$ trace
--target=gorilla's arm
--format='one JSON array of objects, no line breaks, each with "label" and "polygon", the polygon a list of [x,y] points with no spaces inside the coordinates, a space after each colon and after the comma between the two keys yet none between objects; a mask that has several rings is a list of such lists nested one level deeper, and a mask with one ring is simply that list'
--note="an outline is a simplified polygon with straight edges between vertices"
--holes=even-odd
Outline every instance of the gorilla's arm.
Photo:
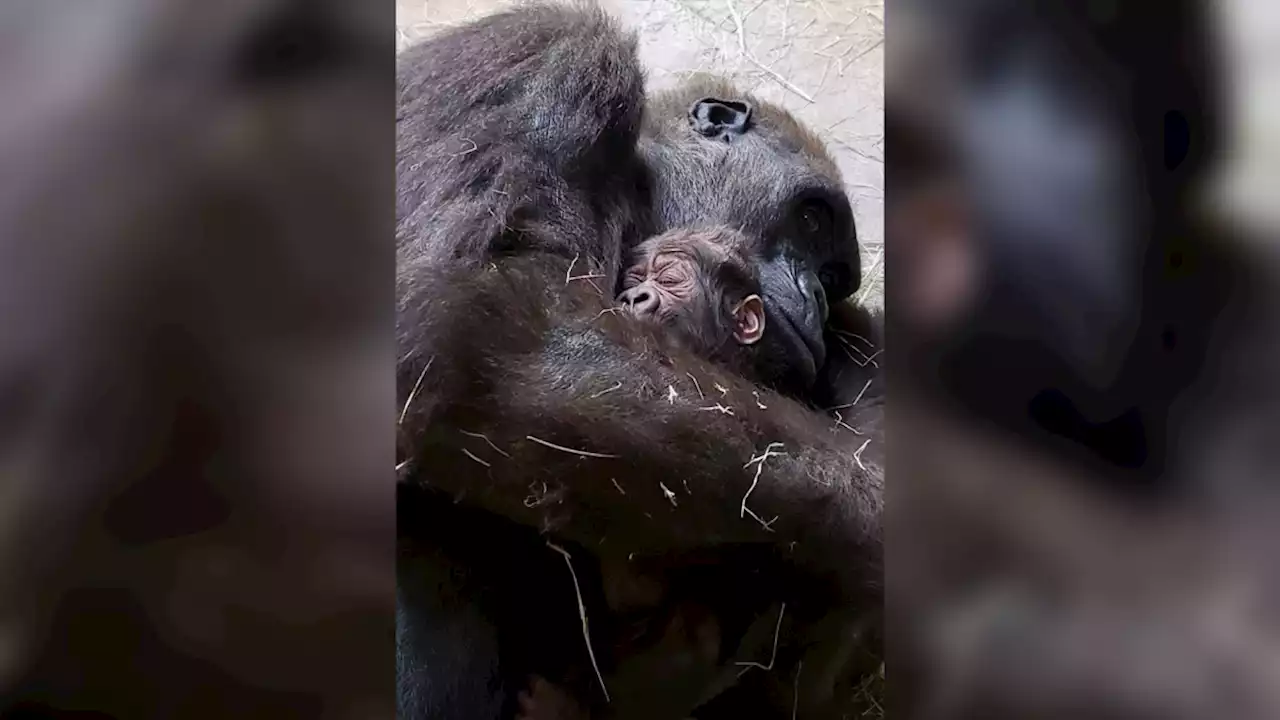
[{"label": "gorilla's arm", "polygon": [[[456,268],[436,271],[429,279],[436,303],[467,309],[462,313],[423,312],[405,344],[433,350],[402,365],[398,379],[407,402],[400,428],[410,442],[406,474],[522,523],[548,530],[606,553],[652,553],[733,542],[767,542],[790,546],[798,563],[837,582],[844,591],[861,593],[880,580],[882,471],[859,453],[868,439],[792,400],[756,389],[744,380],[666,343],[661,334],[604,311],[608,305],[584,282],[563,283],[566,261],[548,257],[524,257],[476,273]],[[775,454],[753,464],[773,442]]]},{"label": "gorilla's arm", "polygon": [[582,257],[577,272],[602,274],[611,289],[624,233],[637,232],[636,200],[641,174],[636,149],[643,103],[643,77],[637,61],[635,37],[621,31],[599,10],[535,7],[492,16],[447,32],[408,51],[398,60],[397,143],[397,235],[400,296],[425,291],[411,282],[417,267],[438,262],[482,264],[496,256],[537,250]]}]

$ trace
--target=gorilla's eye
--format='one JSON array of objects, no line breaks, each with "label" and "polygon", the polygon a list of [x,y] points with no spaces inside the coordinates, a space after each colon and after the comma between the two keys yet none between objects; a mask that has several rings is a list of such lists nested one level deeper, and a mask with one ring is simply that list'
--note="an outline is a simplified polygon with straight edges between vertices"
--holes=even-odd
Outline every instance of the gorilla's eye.
[{"label": "gorilla's eye", "polygon": [[799,227],[802,232],[811,237],[818,236],[826,232],[831,224],[832,213],[830,207],[824,202],[820,200],[810,200],[801,205],[798,211]]},{"label": "gorilla's eye", "polygon": [[673,263],[662,269],[657,275],[656,280],[659,284],[668,286],[681,284],[686,279],[678,264]]}]

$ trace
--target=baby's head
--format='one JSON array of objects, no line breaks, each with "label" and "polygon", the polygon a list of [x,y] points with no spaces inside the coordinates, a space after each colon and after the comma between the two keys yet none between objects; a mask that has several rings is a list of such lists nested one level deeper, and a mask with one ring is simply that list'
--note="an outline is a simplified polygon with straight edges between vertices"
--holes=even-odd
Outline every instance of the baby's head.
[{"label": "baby's head", "polygon": [[652,321],[674,332],[696,352],[712,360],[729,360],[742,355],[742,349],[757,344],[763,336],[766,316],[757,273],[749,258],[746,237],[730,228],[716,227],[701,229],[678,229],[650,238],[633,249],[630,264],[623,273],[623,290],[618,299],[619,303],[634,316]]}]

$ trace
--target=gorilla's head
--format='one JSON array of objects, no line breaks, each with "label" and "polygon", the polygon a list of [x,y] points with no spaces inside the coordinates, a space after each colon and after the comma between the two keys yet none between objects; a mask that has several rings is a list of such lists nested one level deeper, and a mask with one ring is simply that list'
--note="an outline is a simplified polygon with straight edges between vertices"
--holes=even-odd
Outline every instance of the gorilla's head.
[{"label": "gorilla's head", "polygon": [[646,165],[656,233],[678,227],[725,225],[741,230],[766,250],[759,272],[771,332],[766,337],[779,355],[790,359],[792,383],[809,388],[827,358],[823,332],[829,305],[848,298],[861,284],[860,257],[853,214],[836,165],[820,140],[784,109],[743,93],[722,79],[697,74],[675,89],[655,94],[647,103],[639,149]]}]

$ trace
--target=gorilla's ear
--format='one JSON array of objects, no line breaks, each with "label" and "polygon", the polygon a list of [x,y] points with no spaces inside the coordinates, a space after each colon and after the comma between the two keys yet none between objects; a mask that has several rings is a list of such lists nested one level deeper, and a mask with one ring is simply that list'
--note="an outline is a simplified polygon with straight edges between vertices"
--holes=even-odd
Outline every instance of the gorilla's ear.
[{"label": "gorilla's ear", "polygon": [[758,295],[752,294],[743,299],[733,310],[733,319],[734,323],[733,336],[740,345],[752,345],[759,341],[764,333],[766,318],[762,299]]},{"label": "gorilla's ear", "polygon": [[742,102],[705,98],[693,104],[689,112],[690,124],[696,132],[707,137],[724,139],[727,143],[732,137],[744,134],[748,129],[752,111],[751,106]]}]

